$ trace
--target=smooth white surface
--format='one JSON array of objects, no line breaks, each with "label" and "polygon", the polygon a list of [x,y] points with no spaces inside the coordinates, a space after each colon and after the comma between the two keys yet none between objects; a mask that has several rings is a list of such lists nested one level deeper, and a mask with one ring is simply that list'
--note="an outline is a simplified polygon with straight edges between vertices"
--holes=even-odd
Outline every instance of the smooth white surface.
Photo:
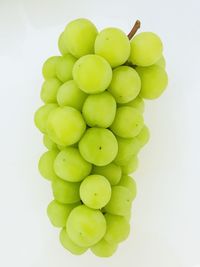
[{"label": "smooth white surface", "polygon": [[[0,204],[0,266],[5,267],[62,267],[66,266],[75,267],[100,267],[104,266],[115,267],[189,267],[200,266],[200,164],[199,160],[200,142],[200,39],[200,0],[166,0],[137,1],[129,0],[118,1],[70,0],[33,0],[25,1],[0,0],[0,90],[1,102],[0,106],[1,144],[0,162],[1,167]],[[145,120],[151,131],[151,140],[140,155],[140,167],[134,176],[138,185],[138,195],[133,210],[132,231],[129,239],[120,246],[116,255],[109,259],[100,259],[88,253],[80,257],[72,256],[61,247],[58,241],[58,231],[51,226],[46,215],[46,206],[52,197],[49,184],[39,176],[37,169],[37,161],[44,149],[42,145],[42,136],[35,128],[33,122],[33,113],[40,104],[39,94],[42,81],[41,68],[43,61],[48,57],[57,53],[57,38],[67,22],[78,17],[88,17],[101,29],[108,26],[116,26],[128,32],[137,18],[141,19],[143,31],[154,31],[160,35],[164,43],[169,77],[169,87],[160,99],[146,103]]]}]

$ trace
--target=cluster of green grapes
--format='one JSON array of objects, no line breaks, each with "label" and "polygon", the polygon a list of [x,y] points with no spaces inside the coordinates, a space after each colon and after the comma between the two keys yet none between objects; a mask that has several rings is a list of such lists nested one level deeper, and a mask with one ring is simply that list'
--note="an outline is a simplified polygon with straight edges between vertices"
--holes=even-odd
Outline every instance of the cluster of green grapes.
[{"label": "cluster of green grapes", "polygon": [[160,96],[166,87],[167,83],[167,75],[165,71],[165,61],[162,55],[163,48],[161,40],[156,34],[149,32],[140,33],[130,40],[119,28],[107,28],[98,33],[96,27],[88,19],[78,19],[69,23],[59,38],[58,43],[59,49],[62,55],[50,57],[44,64],[42,72],[45,80],[41,90],[41,99],[45,104],[35,112],[35,123],[37,127],[44,135],[43,141],[48,151],[43,154],[39,161],[39,170],[42,176],[51,181],[54,200],[48,206],[47,211],[49,219],[54,226],[62,228],[60,234],[60,240],[62,245],[73,254],[80,255],[90,248],[93,253],[100,257],[109,257],[116,251],[118,244],[128,237],[130,230],[131,205],[136,196],[136,185],[134,179],[128,175],[135,171],[138,165],[137,155],[143,146],[148,142],[149,132],[143,121],[144,103],[143,99],[154,99]]}]

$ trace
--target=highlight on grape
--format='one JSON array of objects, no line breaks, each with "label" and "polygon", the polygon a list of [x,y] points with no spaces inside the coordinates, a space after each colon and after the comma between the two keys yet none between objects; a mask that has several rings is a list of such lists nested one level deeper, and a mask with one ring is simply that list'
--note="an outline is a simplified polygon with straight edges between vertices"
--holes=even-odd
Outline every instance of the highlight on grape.
[{"label": "highlight on grape", "polygon": [[40,95],[43,105],[35,112],[34,121],[36,126],[43,135],[43,141],[46,151],[40,158],[38,167],[41,175],[51,183],[53,199],[47,208],[47,214],[53,226],[60,228],[59,238],[63,247],[73,254],[80,255],[90,249],[97,257],[111,257],[116,251],[119,244],[128,238],[130,232],[131,206],[137,194],[136,182],[131,175],[138,168],[138,155],[142,148],[149,140],[150,134],[143,117],[144,109],[144,100],[151,100],[160,97],[167,86],[168,80],[163,53],[163,45],[159,36],[152,32],[137,33],[141,23],[137,21],[128,35],[118,28],[106,28],[99,32],[93,23],[87,19],[80,18],[72,21],[67,25],[58,39],[58,47],[60,55],[51,56],[43,63],[42,72],[44,79]]}]

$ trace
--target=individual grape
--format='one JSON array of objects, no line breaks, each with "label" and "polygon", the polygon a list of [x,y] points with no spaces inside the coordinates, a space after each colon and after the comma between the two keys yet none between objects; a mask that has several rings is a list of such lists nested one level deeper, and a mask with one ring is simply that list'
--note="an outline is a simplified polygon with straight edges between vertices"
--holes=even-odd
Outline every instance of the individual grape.
[{"label": "individual grape", "polygon": [[136,137],[139,142],[141,147],[142,147],[146,144],[147,144],[150,138],[150,133],[148,128],[145,124],[137,137]]},{"label": "individual grape", "polygon": [[85,120],[87,124],[91,127],[99,127],[106,128],[110,126],[114,120],[116,111],[116,104],[115,100],[112,95],[108,92],[104,92],[102,93],[93,95],[89,95],[85,101],[82,112]]},{"label": "individual grape", "polygon": [[127,175],[123,175],[118,185],[126,187],[130,191],[132,199],[133,201],[135,198],[137,193],[137,189],[135,180],[131,177]]},{"label": "individual grape", "polygon": [[132,155],[136,155],[139,151],[141,147],[139,140],[138,141],[137,137],[131,138],[127,138],[115,137],[117,138],[118,146],[118,151],[117,155],[114,160],[114,164],[115,163],[118,165],[122,165],[126,164],[128,160],[129,160]]},{"label": "individual grape", "polygon": [[60,57],[58,56],[53,56],[49,58],[44,62],[42,69],[42,73],[44,78],[47,79],[56,78],[56,66],[58,61]]},{"label": "individual grape", "polygon": [[119,107],[116,112],[115,120],[114,121],[110,128],[115,134],[121,137],[126,138],[132,138],[139,134],[142,128],[144,123],[142,115],[138,110],[131,107],[125,106],[121,107]]},{"label": "individual grape", "polygon": [[48,117],[47,123],[46,128],[47,126],[47,132],[50,138],[57,144],[62,146],[66,146],[71,145],[79,141],[79,140],[83,134],[86,128],[86,125],[80,112],[75,109],[71,107],[60,107],[53,110]]},{"label": "individual grape", "polygon": [[105,207],[104,210],[109,213],[116,215],[124,216],[128,213],[131,208],[131,205],[132,199],[130,191],[126,188],[121,186],[113,186],[112,189],[111,199]]},{"label": "individual grape", "polygon": [[126,103],[136,98],[140,91],[141,87],[141,83],[140,78],[136,71],[132,68],[128,66],[121,66],[113,70],[113,73],[112,80],[109,86],[108,90],[114,97],[117,103]]},{"label": "individual grape", "polygon": [[112,244],[107,242],[105,239],[101,239],[98,243],[91,247],[91,250],[96,256],[101,257],[109,257],[111,256],[116,252],[117,248],[117,244],[113,243]]},{"label": "individual grape", "polygon": [[58,147],[57,146],[49,137],[47,134],[44,134],[43,139],[43,143],[47,149],[52,150],[57,150]]},{"label": "individual grape", "polygon": [[119,106],[128,106],[132,107],[136,109],[142,113],[144,113],[144,100],[139,96],[136,97],[136,98],[129,102],[124,104],[119,104]]},{"label": "individual grape", "polygon": [[81,18],[71,21],[65,28],[63,40],[65,40],[66,45],[68,50],[71,54],[77,58],[88,54],[92,54],[94,51],[94,43],[98,32],[94,24],[88,20],[86,19]]},{"label": "individual grape", "polygon": [[47,214],[53,226],[58,227],[65,227],[67,219],[70,213],[75,206],[76,208],[76,205],[74,204],[69,205],[63,204],[60,203],[55,200],[51,201],[53,202],[50,202],[47,208]]},{"label": "individual grape", "polygon": [[137,156],[133,155],[126,163],[123,163],[125,164],[121,166],[122,172],[124,174],[129,174],[135,172],[138,167],[138,160]]},{"label": "individual grape", "polygon": [[84,205],[81,205],[72,210],[68,218],[66,226],[67,232],[71,240],[79,246],[84,247],[88,247],[92,246],[102,239],[106,231],[106,221],[103,215],[99,210],[95,210],[91,209]]},{"label": "individual grape", "polygon": [[95,42],[95,54],[97,54],[103,57],[109,62],[112,67],[116,67],[125,63],[129,57],[130,53],[130,43],[128,38],[124,32],[117,28],[107,28],[103,30],[98,34],[98,35]]},{"label": "individual grape", "polygon": [[55,104],[46,104],[42,106],[35,112],[34,119],[34,121],[36,126],[42,133],[46,133],[46,128],[47,120],[49,115],[53,110],[57,108],[57,105]]},{"label": "individual grape", "polygon": [[168,82],[168,77],[166,71],[161,67],[157,65],[153,65],[149,67],[137,67],[136,70],[138,73],[141,79],[142,84],[140,94],[140,96],[146,99],[154,99],[158,98],[162,94],[166,87]]},{"label": "individual grape", "polygon": [[58,103],[61,107],[65,106],[69,106],[81,111],[82,109],[83,104],[87,96],[83,91],[79,89],[75,82],[72,80],[65,82],[59,89],[57,95],[57,99]]},{"label": "individual grape", "polygon": [[115,165],[117,164],[111,163],[105,166],[93,166],[92,173],[94,174],[98,174],[106,177],[110,183],[111,185],[115,185],[120,181],[122,173],[121,168],[122,167]]},{"label": "individual grape", "polygon": [[164,57],[163,54],[159,60],[155,62],[155,65],[157,65],[164,68],[166,67],[166,62]]},{"label": "individual grape", "polygon": [[68,54],[69,52],[67,48],[67,45],[66,40],[64,34],[64,32],[62,32],[59,37],[58,42],[58,47],[61,54],[64,55]]},{"label": "individual grape", "polygon": [[76,255],[80,255],[86,252],[87,250],[87,248],[84,248],[77,245],[70,239],[65,228],[63,228],[60,233],[60,241],[63,247],[73,254]]},{"label": "individual grape", "polygon": [[80,183],[76,183],[68,182],[58,178],[56,178],[52,183],[52,189],[54,198],[59,202],[65,204],[69,204],[78,202],[80,199],[79,191],[80,185]]},{"label": "individual grape", "polygon": [[73,147],[68,147],[61,151],[60,151],[55,160],[54,165],[54,169],[57,175],[64,180],[71,182],[77,182],[81,181],[87,176],[91,173],[92,165],[83,158],[79,152],[79,150]]},{"label": "individual grape", "polygon": [[74,65],[76,61],[76,58],[69,54],[63,55],[65,56],[60,57],[56,65],[56,74],[59,80],[63,82],[65,82],[72,79],[72,70]]},{"label": "individual grape", "polygon": [[111,187],[109,182],[104,176],[95,174],[89,176],[85,178],[81,184],[80,189],[80,196],[83,203],[87,206],[94,209],[100,209],[106,205],[110,199],[111,195]]},{"label": "individual grape", "polygon": [[42,86],[42,87],[40,95],[43,102],[47,104],[50,103],[56,103],[57,101],[57,93],[59,88],[61,84],[61,83],[58,79],[54,78],[50,78],[52,79],[45,80]]},{"label": "individual grape", "polygon": [[40,158],[38,166],[39,171],[42,176],[48,180],[52,181],[57,178],[57,176],[55,172],[53,167],[54,161],[58,153],[56,150],[51,150],[46,152],[45,152]]},{"label": "individual grape", "polygon": [[119,243],[127,239],[129,235],[130,231],[130,225],[127,220],[123,217],[122,216],[114,215],[107,213],[105,216],[107,227],[107,229],[104,238],[107,242],[111,244],[115,243]]},{"label": "individual grape", "polygon": [[73,70],[73,78],[77,84],[80,89],[86,93],[90,94],[94,94],[102,92],[106,90],[110,83],[112,78],[112,70],[110,66],[107,61],[103,58],[97,55],[88,55],[81,57],[75,64]]},{"label": "individual grape", "polygon": [[91,128],[87,130],[82,138],[79,143],[79,149],[82,156],[85,160],[95,165],[100,166],[104,166],[112,162],[115,157],[116,157],[118,149],[118,146],[116,138],[110,130],[101,128]]},{"label": "individual grape", "polygon": [[143,32],[141,33],[136,35],[131,41],[131,51],[129,60],[130,60],[132,64],[142,66],[149,66],[155,63],[162,55],[163,47],[162,43],[160,39],[155,33],[149,32]]}]

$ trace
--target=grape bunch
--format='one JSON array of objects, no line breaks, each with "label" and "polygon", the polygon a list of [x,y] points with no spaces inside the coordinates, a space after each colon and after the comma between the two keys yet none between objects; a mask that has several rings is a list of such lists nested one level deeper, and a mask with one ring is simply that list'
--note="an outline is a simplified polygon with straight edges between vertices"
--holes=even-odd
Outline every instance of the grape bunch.
[{"label": "grape bunch", "polygon": [[131,206],[136,196],[136,182],[130,175],[138,168],[138,154],[142,148],[149,140],[149,131],[143,120],[144,104],[144,99],[156,99],[162,94],[166,87],[168,78],[165,70],[165,60],[163,56],[163,46],[159,37],[151,32],[144,32],[135,34],[140,25],[138,20],[128,36],[118,28],[106,28],[98,32],[93,23],[86,19],[76,19],[68,24],[59,37],[58,45],[61,55],[48,58],[45,62],[42,69],[44,80],[41,90],[41,100],[45,103],[36,111],[34,119],[36,127],[43,133],[43,142],[47,150],[41,157],[39,161],[39,170],[42,176],[51,182],[53,197],[53,201],[47,206],[47,214],[53,226],[61,228],[60,241],[64,248],[74,254],[79,255],[90,249],[98,257],[108,257],[114,254],[120,242],[124,241],[128,237],[130,230]]}]

